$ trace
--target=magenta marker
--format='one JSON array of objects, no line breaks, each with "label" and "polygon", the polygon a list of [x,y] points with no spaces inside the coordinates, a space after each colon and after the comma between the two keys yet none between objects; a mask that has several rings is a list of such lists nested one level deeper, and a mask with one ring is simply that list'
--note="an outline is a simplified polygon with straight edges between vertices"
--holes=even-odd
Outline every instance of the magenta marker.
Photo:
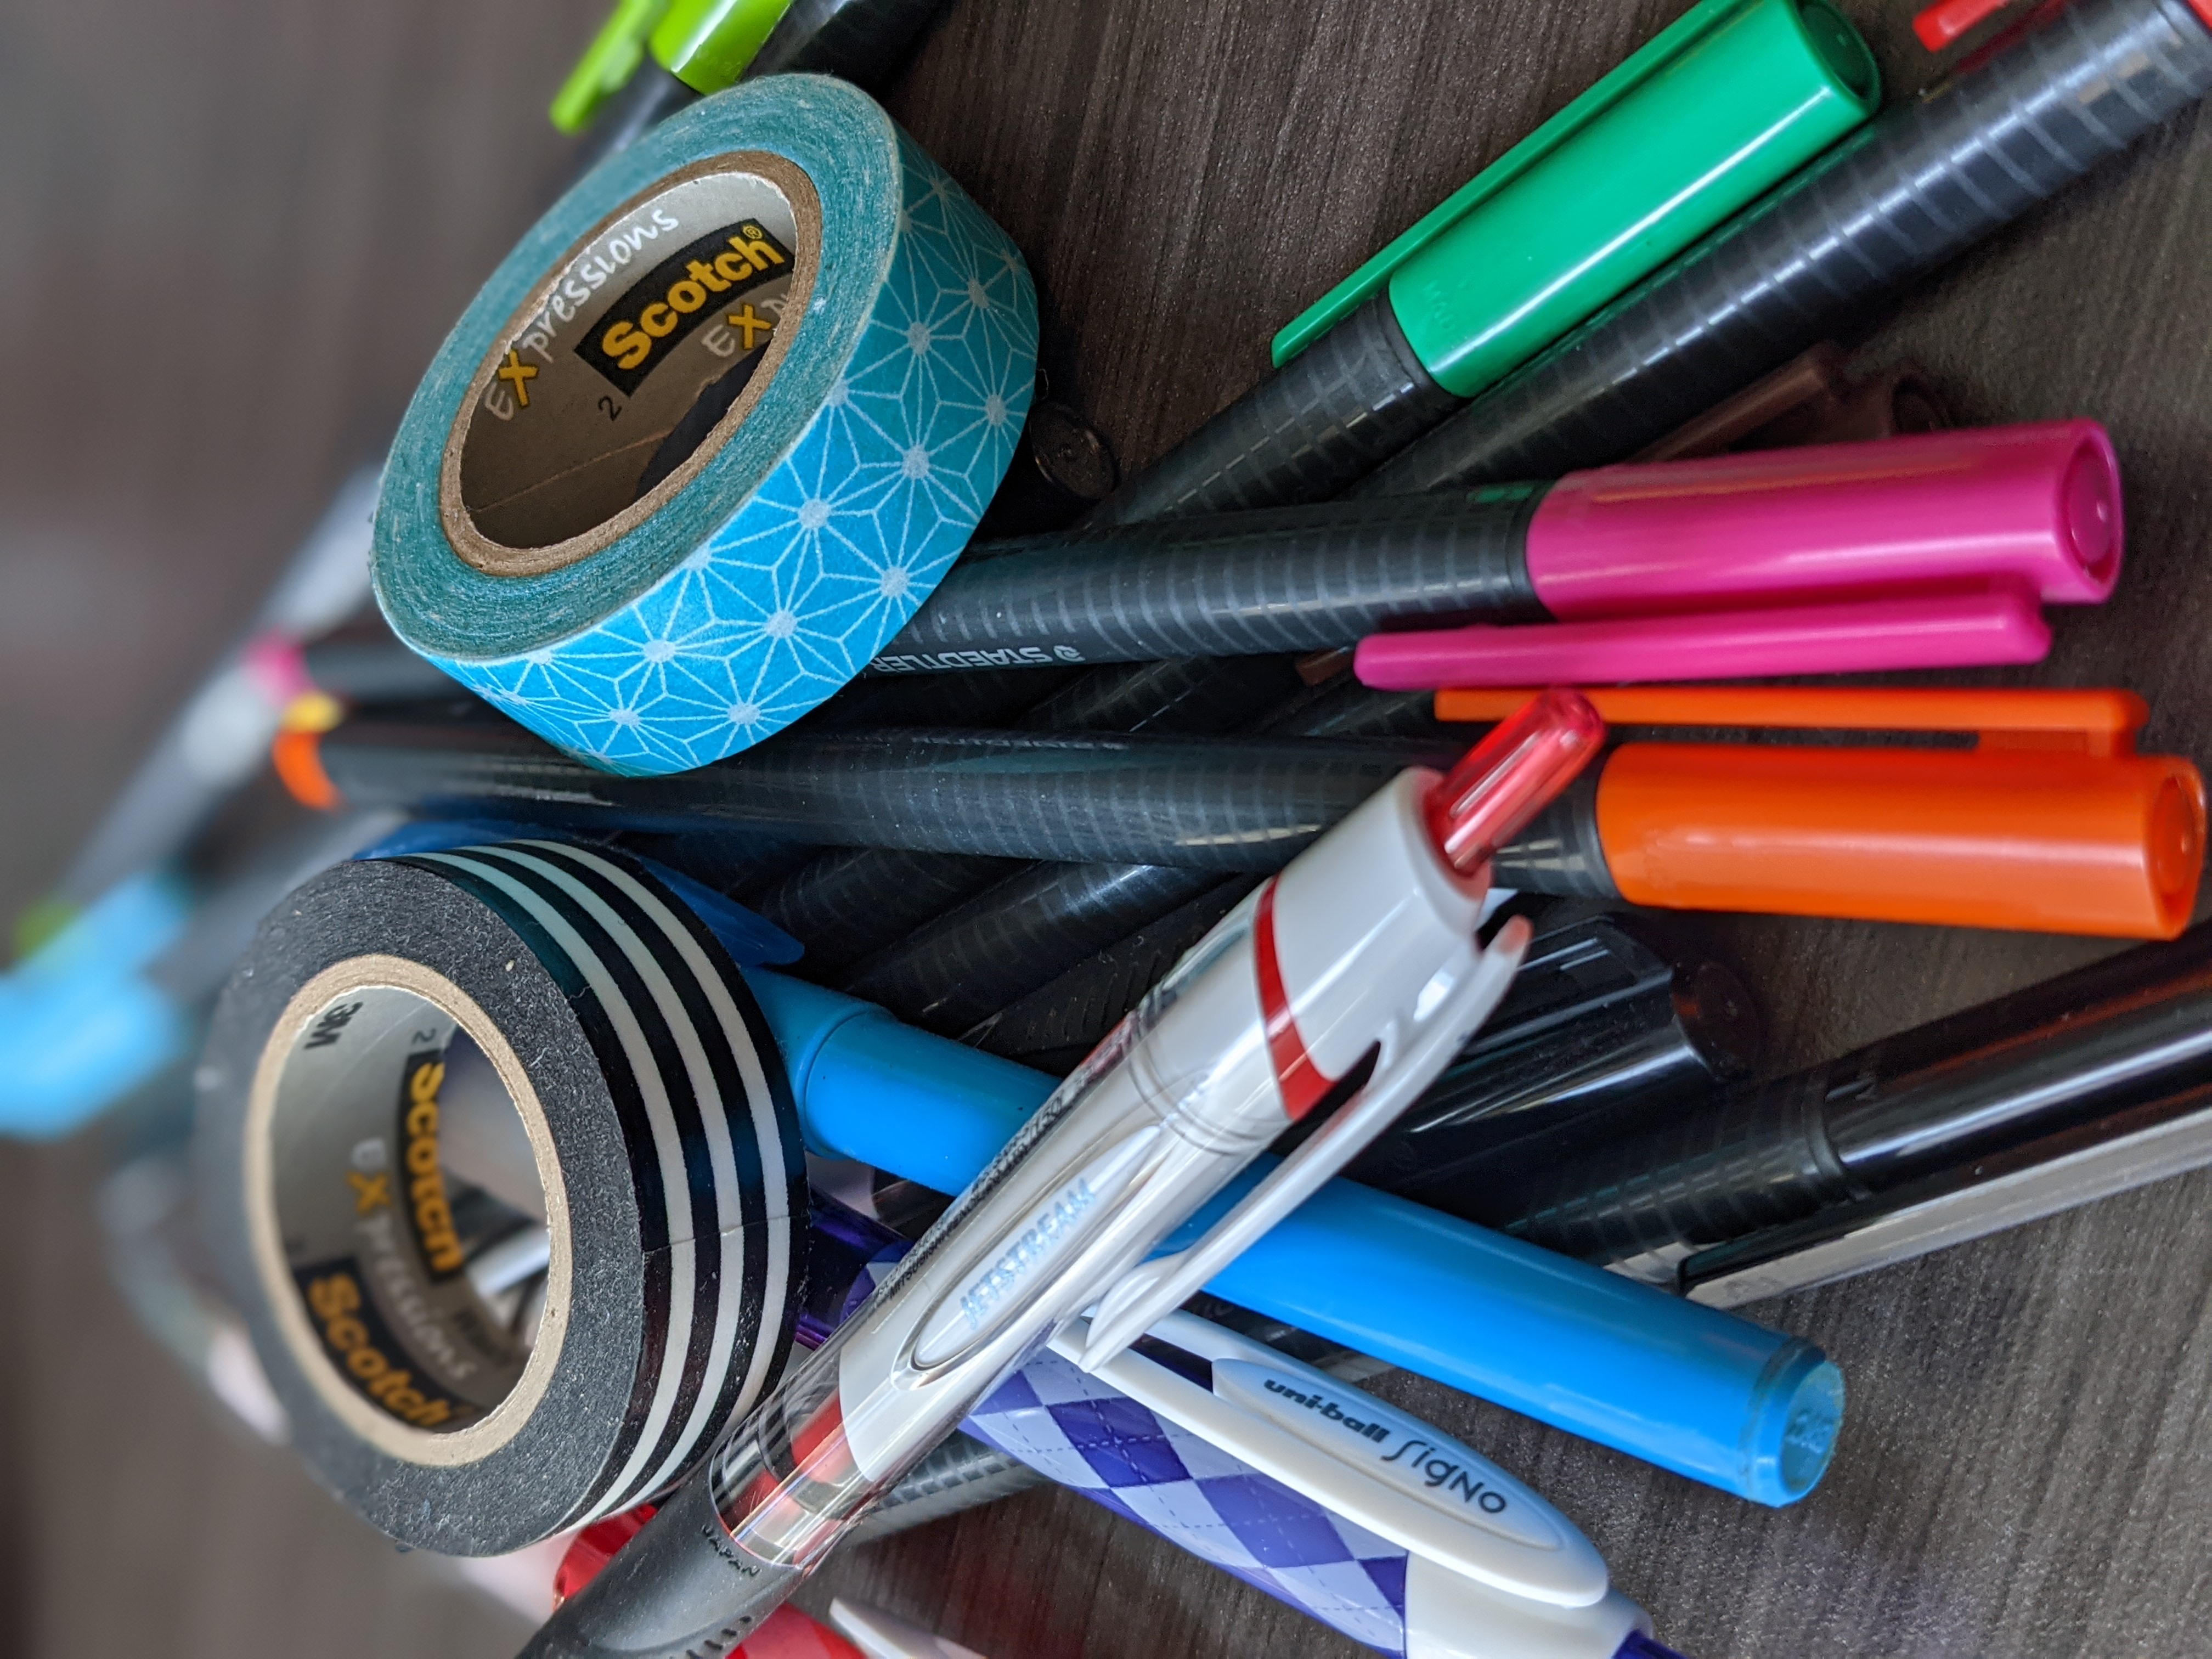
[{"label": "magenta marker", "polygon": [[1360,681],[1380,690],[1419,690],[1463,686],[1618,683],[1938,668],[2039,661],[2049,651],[2051,635],[2033,592],[1998,588],[1992,591],[1753,610],[1675,613],[1517,627],[1485,626],[1370,635],[1357,647],[1353,665]]},{"label": "magenta marker", "polygon": [[976,550],[872,665],[884,672],[1303,651],[1355,643],[1361,678],[1385,689],[1767,675],[2031,662],[2050,648],[2041,604],[2097,604],[2111,593],[2122,557],[2123,526],[2118,464],[2101,426],[2081,421],[1908,435],[1883,441],[1597,469],[1543,483],[1325,504],[1084,531]]},{"label": "magenta marker", "polygon": [[2079,421],[1911,435],[1879,441],[1613,467],[1570,475],[1548,491],[1526,535],[1528,579],[1548,613],[1562,621],[1735,605],[1797,595],[1869,593],[2010,578],[2052,603],[2096,603],[2109,595],[2118,574],[2122,532],[2118,464],[2107,435],[2096,422]]}]

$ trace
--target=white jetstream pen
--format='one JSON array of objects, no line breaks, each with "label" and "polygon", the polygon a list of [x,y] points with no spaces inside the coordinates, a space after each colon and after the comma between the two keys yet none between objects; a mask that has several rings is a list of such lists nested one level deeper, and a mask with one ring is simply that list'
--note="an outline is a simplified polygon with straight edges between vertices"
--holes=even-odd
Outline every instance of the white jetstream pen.
[{"label": "white jetstream pen", "polygon": [[[1553,690],[1504,722],[1444,777],[1419,768],[1401,774],[1224,919],[1049,1099],[854,1316],[797,1369],[580,1594],[566,1602],[525,1650],[526,1659],[718,1659],[756,1627],[874,1501],[1067,1322],[1104,1298],[1085,1343],[1085,1364],[1102,1365],[1231,1255],[1342,1167],[1430,1083],[1502,998],[1530,934],[1517,918],[1485,950],[1474,938],[1492,850],[1514,835],[1596,754],[1604,726],[1586,699]],[[1190,1249],[1157,1263],[1138,1264],[1291,1125],[1319,1110],[1341,1108]]]}]

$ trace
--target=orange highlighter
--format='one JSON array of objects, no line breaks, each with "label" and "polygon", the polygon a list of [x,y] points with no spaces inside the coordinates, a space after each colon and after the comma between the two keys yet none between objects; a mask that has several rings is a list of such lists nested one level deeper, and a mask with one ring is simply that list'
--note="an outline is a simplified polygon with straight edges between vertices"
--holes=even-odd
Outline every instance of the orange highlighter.
[{"label": "orange highlighter", "polygon": [[[1498,883],[1535,892],[1615,898],[1659,908],[1754,912],[2172,939],[2189,923],[2202,873],[2206,832],[2206,792],[2197,768],[2181,757],[2137,755],[2134,740],[2149,710],[2126,691],[1982,689],[1654,686],[1587,691],[1608,726],[1824,731],[1826,742],[1626,742],[1608,751],[1495,865]],[[1496,721],[1538,694],[1529,690],[1445,690],[1437,696],[1437,714],[1444,720]],[[1958,734],[1960,743],[1931,747],[1926,734]]]}]

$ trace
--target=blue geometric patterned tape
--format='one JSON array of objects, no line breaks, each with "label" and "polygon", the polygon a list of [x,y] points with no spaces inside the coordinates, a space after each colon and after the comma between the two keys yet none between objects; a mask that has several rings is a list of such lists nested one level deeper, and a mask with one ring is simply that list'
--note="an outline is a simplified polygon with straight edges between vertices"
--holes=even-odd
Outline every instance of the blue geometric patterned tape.
[{"label": "blue geometric patterned tape", "polygon": [[[845,685],[913,616],[963,547],[1009,465],[1030,402],[1035,371],[1037,301],[1022,258],[1002,231],[865,94],[816,76],[777,76],[746,84],[672,118],[584,180],[510,256],[447,342],[402,426],[380,506],[375,565],[379,599],[402,638],[456,678],[565,750],[611,772],[652,775],[690,769],[745,749],[785,726]],[[439,466],[464,398],[484,394],[487,355],[512,337],[518,307],[620,205],[703,157],[766,151],[800,167],[822,198],[822,252],[811,298],[787,355],[721,450],[640,528],[567,568],[524,576],[489,574],[457,555],[440,518]]]}]

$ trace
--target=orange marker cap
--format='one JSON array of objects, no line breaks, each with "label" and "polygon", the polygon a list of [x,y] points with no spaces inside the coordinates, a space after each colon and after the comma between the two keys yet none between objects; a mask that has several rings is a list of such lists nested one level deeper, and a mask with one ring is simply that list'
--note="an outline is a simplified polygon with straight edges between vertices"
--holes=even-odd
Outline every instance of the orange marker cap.
[{"label": "orange marker cap", "polygon": [[315,731],[283,731],[272,740],[271,762],[280,781],[297,802],[319,811],[335,811],[343,805],[343,797],[331,780],[322,763],[319,748],[323,733]]},{"label": "orange marker cap", "polygon": [[[2122,690],[1982,688],[1760,687],[1663,684],[1586,690],[1583,695],[1608,725],[1632,726],[1692,726],[1976,733],[1983,748],[2057,748],[2102,755],[2132,753],[2135,735],[2149,716],[2142,699]],[[1537,688],[1446,690],[1436,694],[1436,714],[1447,721],[1498,721],[1543,694]]]},{"label": "orange marker cap", "polygon": [[[2134,736],[2148,713],[2140,698],[2116,690],[1666,686],[1591,690],[1585,695],[1609,724],[1976,732],[1974,749],[1643,743],[1624,744],[1607,759],[1595,796],[1596,826],[1607,865],[1623,897],[1642,904],[2162,939],[2179,934],[2194,908],[2207,840],[2203,780],[2186,759],[2134,754]],[[1446,720],[1497,720],[1536,694],[1510,690],[1440,692],[1437,712]]]},{"label": "orange marker cap", "polygon": [[2207,803],[2196,768],[2179,757],[2100,757],[2057,751],[1806,748],[1775,745],[1630,744],[1610,757],[1598,787],[1595,817],[1607,865],[1624,898],[1643,904],[2160,939],[2179,935],[2193,910],[2203,855]]}]

